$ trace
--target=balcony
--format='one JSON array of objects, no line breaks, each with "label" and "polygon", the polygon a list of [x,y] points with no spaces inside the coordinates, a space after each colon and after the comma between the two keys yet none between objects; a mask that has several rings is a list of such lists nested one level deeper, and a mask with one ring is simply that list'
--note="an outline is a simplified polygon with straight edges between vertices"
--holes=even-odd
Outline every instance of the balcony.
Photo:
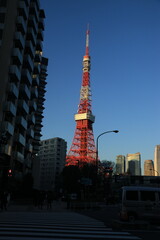
[{"label": "balcony", "polygon": [[13,124],[7,121],[4,121],[2,125],[4,130],[4,131],[12,136],[13,136],[14,132],[14,126],[12,125]]},{"label": "balcony", "polygon": [[37,39],[41,40],[42,42],[44,39],[44,35],[41,29],[40,28],[37,35]]},{"label": "balcony", "polygon": [[36,141],[40,141],[40,136],[39,135],[35,135],[34,138]]},{"label": "balcony", "polygon": [[35,47],[36,43],[36,38],[34,32],[32,28],[29,28],[27,34],[27,40],[33,41],[32,42],[32,43]]},{"label": "balcony", "polygon": [[26,84],[21,84],[20,87],[20,95],[23,95],[23,98],[29,100],[30,99],[30,95],[31,95],[30,91]]},{"label": "balcony", "polygon": [[32,125],[36,124],[35,123],[35,116],[32,114],[28,116],[28,122]]},{"label": "balcony", "polygon": [[18,100],[18,106],[21,110],[22,111],[24,112],[22,113],[28,114],[29,112],[29,107],[24,100]]},{"label": "balcony", "polygon": [[42,53],[43,47],[42,41],[37,39],[36,46],[36,50],[41,51]]},{"label": "balcony", "polygon": [[15,151],[13,155],[16,160],[22,163],[24,162],[24,155],[20,152],[17,151],[16,153]]},{"label": "balcony", "polygon": [[30,85],[32,84],[32,79],[31,75],[27,69],[23,69],[22,72],[22,78],[21,76],[22,81]]},{"label": "balcony", "polygon": [[26,3],[24,1],[20,1],[19,4],[19,8],[18,6],[19,10],[19,15],[24,17],[26,20],[28,16],[28,10],[26,6]]},{"label": "balcony", "polygon": [[14,37],[15,39],[15,47],[17,48],[24,49],[25,43],[24,37],[23,36],[21,32],[16,32]]},{"label": "balcony", "polygon": [[16,87],[15,83],[9,83],[8,88],[9,96],[16,99],[18,98],[18,91],[19,93],[17,86]]},{"label": "balcony", "polygon": [[22,64],[23,59],[21,51],[20,52],[19,48],[14,48],[12,51],[12,56],[13,62],[14,64],[19,66],[20,65]]},{"label": "balcony", "polygon": [[29,19],[28,24],[29,27],[33,27],[36,34],[37,34],[38,28],[38,24],[37,23],[34,15],[30,15]]},{"label": "balcony", "polygon": [[33,70],[34,63],[33,62],[31,59],[30,55],[26,55],[24,58],[24,62],[23,67],[28,68],[28,69],[31,73]]},{"label": "balcony", "polygon": [[37,132],[41,132],[41,127],[36,125],[35,128],[36,133]]},{"label": "balcony", "polygon": [[36,2],[31,2],[30,5],[30,13],[36,16],[37,21],[39,17],[37,6],[38,8],[40,7],[38,6],[39,4],[37,5]]},{"label": "balcony", "polygon": [[34,66],[34,74],[39,74],[40,72],[40,68],[41,70],[40,65],[39,63],[35,63]]},{"label": "balcony", "polygon": [[31,144],[27,143],[25,148],[26,150],[27,151],[31,153],[33,150],[33,146]]},{"label": "balcony", "polygon": [[1,147],[0,152],[9,156],[11,156],[11,145],[7,144],[2,146]]},{"label": "balcony", "polygon": [[16,65],[11,65],[9,69],[9,70],[11,81],[18,82],[20,81],[20,77],[21,77],[20,71]]},{"label": "balcony", "polygon": [[35,144],[33,147],[33,152],[37,153],[39,151],[40,147],[38,144]]},{"label": "balcony", "polygon": [[26,130],[27,128],[27,122],[22,116],[18,116],[16,119],[17,126],[18,125],[21,127]]},{"label": "balcony", "polygon": [[42,59],[41,51],[37,50],[39,51],[36,51],[35,57],[34,61],[40,63],[41,63]]},{"label": "balcony", "polygon": [[26,53],[30,54],[31,58],[34,58],[35,56],[35,51],[33,45],[31,41],[26,41],[26,45],[25,52]]},{"label": "balcony", "polygon": [[27,27],[26,21],[24,20],[23,16],[18,16],[17,19],[17,30],[21,32],[22,32],[23,35],[26,33]]},{"label": "balcony", "polygon": [[39,77],[38,79],[37,75],[33,75],[32,78],[33,76],[32,81],[32,85],[35,86],[39,86]]},{"label": "balcony", "polygon": [[37,109],[37,105],[35,101],[36,100],[32,100],[29,102],[30,110],[35,112]]},{"label": "balcony", "polygon": [[45,19],[41,18],[39,20],[38,27],[43,30],[45,29],[44,20]]},{"label": "balcony", "polygon": [[15,141],[23,146],[25,146],[25,143],[26,141],[23,135],[19,133],[15,135]]},{"label": "balcony", "polygon": [[37,87],[32,87],[31,90],[31,94],[32,98],[38,98],[38,92]]},{"label": "balcony", "polygon": [[27,134],[30,138],[34,138],[34,130],[30,128],[30,129],[27,130]]},{"label": "balcony", "polygon": [[8,103],[7,101],[4,106],[4,110],[6,113],[7,111],[9,115],[10,114],[12,116],[16,116],[16,107],[13,103],[8,101]]}]

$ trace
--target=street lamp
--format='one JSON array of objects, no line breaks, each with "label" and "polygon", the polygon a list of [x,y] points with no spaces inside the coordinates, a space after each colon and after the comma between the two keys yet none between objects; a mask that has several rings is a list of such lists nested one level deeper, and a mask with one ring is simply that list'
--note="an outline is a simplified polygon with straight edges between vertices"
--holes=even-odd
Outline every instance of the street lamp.
[{"label": "street lamp", "polygon": [[112,131],[107,131],[102,133],[99,135],[98,136],[96,140],[96,161],[97,173],[98,171],[98,143],[99,137],[105,134],[110,133],[112,132],[117,133],[120,131],[118,130],[110,130]]}]

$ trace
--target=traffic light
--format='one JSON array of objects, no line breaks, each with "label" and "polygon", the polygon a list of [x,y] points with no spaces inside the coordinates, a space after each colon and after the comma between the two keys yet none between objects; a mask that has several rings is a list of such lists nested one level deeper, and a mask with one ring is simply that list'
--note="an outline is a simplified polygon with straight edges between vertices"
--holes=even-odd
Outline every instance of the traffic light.
[{"label": "traffic light", "polygon": [[9,169],[8,172],[8,177],[12,177],[12,169]]}]

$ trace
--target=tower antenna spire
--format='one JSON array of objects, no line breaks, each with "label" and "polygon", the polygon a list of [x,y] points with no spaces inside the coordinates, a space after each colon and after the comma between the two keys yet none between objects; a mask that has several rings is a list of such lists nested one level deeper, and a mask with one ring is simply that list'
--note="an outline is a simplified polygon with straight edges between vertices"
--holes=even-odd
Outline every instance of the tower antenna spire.
[{"label": "tower antenna spire", "polygon": [[86,38],[86,55],[89,56],[89,22],[87,25]]}]

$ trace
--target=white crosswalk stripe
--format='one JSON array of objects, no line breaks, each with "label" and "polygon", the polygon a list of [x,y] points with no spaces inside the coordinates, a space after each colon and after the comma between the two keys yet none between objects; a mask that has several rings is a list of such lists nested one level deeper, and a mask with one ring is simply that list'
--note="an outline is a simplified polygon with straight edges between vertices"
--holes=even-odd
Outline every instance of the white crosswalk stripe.
[{"label": "white crosswalk stripe", "polygon": [[127,232],[120,232],[112,231],[112,229],[105,226],[102,222],[80,214],[70,212],[62,213],[49,213],[21,213],[11,214],[7,213],[3,214],[0,214],[0,240],[44,240],[48,239],[67,240],[65,239],[72,240],[85,240],[92,239],[99,240],[103,239],[134,240],[139,240],[140,238],[132,235]]}]

